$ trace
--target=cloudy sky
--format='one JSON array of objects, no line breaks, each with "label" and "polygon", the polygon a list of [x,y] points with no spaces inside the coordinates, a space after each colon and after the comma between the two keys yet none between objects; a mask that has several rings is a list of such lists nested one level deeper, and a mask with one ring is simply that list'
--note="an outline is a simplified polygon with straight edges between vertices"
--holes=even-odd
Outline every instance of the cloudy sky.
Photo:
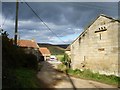
[{"label": "cloudy sky", "polygon": [[[101,14],[104,14],[112,17],[118,19],[118,3],[116,2],[110,2],[112,3],[106,2],[82,2],[27,2],[41,18],[48,26],[51,30],[51,31],[42,23],[25,3],[26,2],[21,3],[20,1],[19,6],[19,13],[18,30],[19,38],[22,39],[33,39],[40,43],[62,44],[66,44],[70,43],[80,35],[80,34],[84,29],[84,28],[88,26],[90,22],[94,20],[95,18]],[[15,20],[15,12],[16,4],[13,2],[2,2],[2,12],[0,12],[0,17],[2,17],[2,23],[0,24],[2,28],[8,32],[10,38],[14,38]]]}]

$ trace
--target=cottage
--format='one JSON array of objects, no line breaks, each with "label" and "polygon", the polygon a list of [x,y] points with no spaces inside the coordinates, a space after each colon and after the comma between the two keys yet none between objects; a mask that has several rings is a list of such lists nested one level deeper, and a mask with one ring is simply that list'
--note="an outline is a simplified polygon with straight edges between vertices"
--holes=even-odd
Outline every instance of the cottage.
[{"label": "cottage", "polygon": [[44,47],[40,47],[39,50],[41,53],[43,57],[44,55],[44,60],[47,61],[45,60],[49,60],[51,54],[48,48]]},{"label": "cottage", "polygon": [[120,42],[120,35],[117,34],[120,34],[120,33],[118,29],[120,25],[120,21],[107,16],[102,14],[103,15],[98,16],[93,23],[89,25],[86,30],[83,31],[77,39],[72,42],[69,46],[70,47],[71,67],[74,69],[78,68],[79,69],[89,69],[93,71],[94,72],[98,72],[102,74],[112,75],[111,74],[118,76],[118,70],[120,63],[120,62],[118,62],[119,55],[120,51],[120,47],[118,46],[118,42]]},{"label": "cottage", "polygon": [[39,51],[39,47],[35,41],[33,40],[18,40],[18,43],[17,43],[19,47],[23,48],[27,54],[32,53],[30,54],[34,54],[37,58],[38,61],[41,53]]}]

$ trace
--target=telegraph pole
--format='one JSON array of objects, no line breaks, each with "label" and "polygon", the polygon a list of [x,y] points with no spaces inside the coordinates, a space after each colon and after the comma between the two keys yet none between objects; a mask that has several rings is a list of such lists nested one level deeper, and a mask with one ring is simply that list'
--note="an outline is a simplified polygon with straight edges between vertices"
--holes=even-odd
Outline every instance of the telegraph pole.
[{"label": "telegraph pole", "polygon": [[15,33],[14,40],[14,44],[17,45],[17,41],[18,29],[18,14],[19,4],[18,0],[16,0],[16,14],[15,27]]}]

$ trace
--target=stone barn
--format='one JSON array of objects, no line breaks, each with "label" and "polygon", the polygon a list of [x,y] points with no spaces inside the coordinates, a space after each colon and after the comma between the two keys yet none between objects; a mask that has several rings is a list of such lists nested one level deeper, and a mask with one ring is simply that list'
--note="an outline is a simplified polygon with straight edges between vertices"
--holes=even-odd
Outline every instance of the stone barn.
[{"label": "stone barn", "polygon": [[111,75],[113,74],[114,75],[118,76],[118,70],[120,63],[119,61],[118,63],[118,56],[120,52],[120,47],[118,46],[118,42],[120,42],[120,36],[117,35],[120,34],[118,29],[120,24],[120,21],[102,14],[96,18],[93,23],[89,25],[80,35],[80,36],[69,45],[71,54],[71,65],[73,69],[89,69],[93,71],[94,72],[98,72],[102,74]]}]

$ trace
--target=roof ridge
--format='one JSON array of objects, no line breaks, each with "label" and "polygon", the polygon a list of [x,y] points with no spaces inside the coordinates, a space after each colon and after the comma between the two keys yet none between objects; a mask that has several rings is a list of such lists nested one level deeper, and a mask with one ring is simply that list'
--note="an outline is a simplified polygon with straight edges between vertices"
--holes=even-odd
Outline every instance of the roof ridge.
[{"label": "roof ridge", "polygon": [[117,19],[111,16],[110,16],[103,14],[98,15],[101,16],[114,20],[120,21],[120,20]]},{"label": "roof ridge", "polygon": [[40,47],[43,48],[48,48],[46,47]]},{"label": "roof ridge", "polygon": [[72,42],[69,46],[73,43],[86,31],[87,31],[88,28],[101,16],[105,17],[109,19],[111,19],[115,21],[118,21],[120,24],[120,20],[118,20],[112,17],[108,16],[104,14],[101,14],[97,16],[88,26],[84,29],[83,30],[79,36]]}]

